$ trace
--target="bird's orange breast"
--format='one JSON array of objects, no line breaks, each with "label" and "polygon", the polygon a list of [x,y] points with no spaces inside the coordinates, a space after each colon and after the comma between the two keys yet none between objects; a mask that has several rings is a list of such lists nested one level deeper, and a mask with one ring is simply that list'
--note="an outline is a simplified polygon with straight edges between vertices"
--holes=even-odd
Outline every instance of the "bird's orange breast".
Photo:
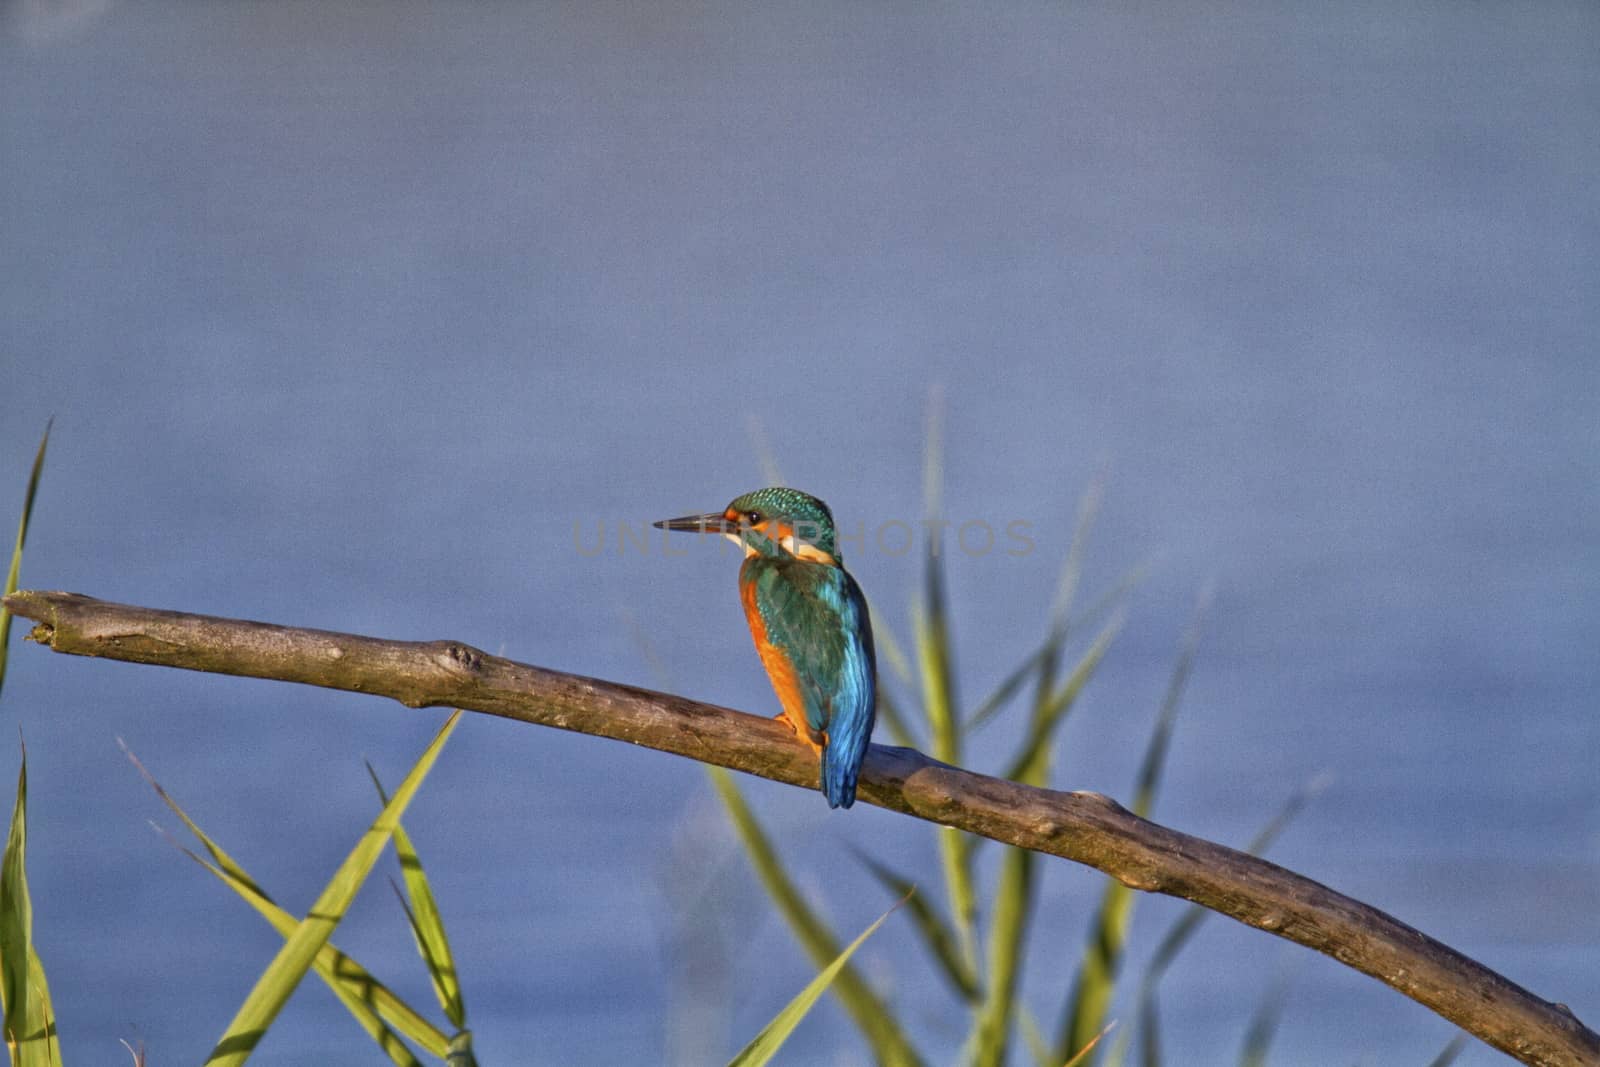
[{"label": "bird's orange breast", "polygon": [[767,630],[756,600],[755,582],[741,583],[741,599],[755,646],[785,715],[799,736],[808,740],[814,745],[820,745],[824,739],[823,735],[812,730],[808,724],[804,699],[798,675],[790,658],[783,650],[768,640]]}]

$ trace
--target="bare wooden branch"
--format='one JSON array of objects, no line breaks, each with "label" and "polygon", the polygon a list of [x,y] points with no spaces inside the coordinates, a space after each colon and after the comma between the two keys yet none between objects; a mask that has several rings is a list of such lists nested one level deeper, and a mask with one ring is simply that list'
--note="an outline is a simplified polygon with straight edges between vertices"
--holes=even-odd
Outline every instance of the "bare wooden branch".
[{"label": "bare wooden branch", "polygon": [[[1570,1067],[1600,1065],[1600,1039],[1564,1006],[1543,1000],[1480,964],[1378,910],[1267,861],[1140,819],[1103,795],[1032,788],[939,763],[913,750],[878,745],[870,750],[857,795],[867,803],[1094,867],[1136,889],[1180,897],[1322,953],[1385,983],[1523,1063]],[[409,707],[452,706],[624,741],[805,788],[817,788],[816,758],[779,722],[675,696],[520,664],[453,641],[404,642],[112,604],[72,593],[25,591],[4,599],[11,612],[38,622],[29,637],[60,652],[315,685],[389,697]]]}]

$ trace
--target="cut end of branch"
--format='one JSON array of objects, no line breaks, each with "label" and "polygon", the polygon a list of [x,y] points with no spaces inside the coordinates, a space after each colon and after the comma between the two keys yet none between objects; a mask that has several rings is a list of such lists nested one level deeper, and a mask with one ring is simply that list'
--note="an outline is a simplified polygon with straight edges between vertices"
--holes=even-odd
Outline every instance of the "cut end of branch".
[{"label": "cut end of branch", "polygon": [[64,601],[88,599],[72,593],[19,590],[3,597],[3,603],[6,610],[17,617],[33,620],[36,624],[26,636],[25,640],[54,648],[57,625],[56,607]]},{"label": "cut end of branch", "polygon": [[30,590],[19,590],[3,597],[4,606],[15,615],[35,619],[40,618],[50,595],[71,595],[69,594],[51,594]]}]

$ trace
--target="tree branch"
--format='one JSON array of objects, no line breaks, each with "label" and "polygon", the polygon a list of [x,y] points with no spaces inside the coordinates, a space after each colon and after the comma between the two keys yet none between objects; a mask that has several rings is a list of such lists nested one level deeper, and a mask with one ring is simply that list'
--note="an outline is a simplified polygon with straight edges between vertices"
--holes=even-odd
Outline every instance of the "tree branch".
[{"label": "tree branch", "polygon": [[[1133,888],[1182,898],[1313,949],[1379,980],[1524,1063],[1572,1067],[1600,1065],[1600,1036],[1584,1027],[1565,1006],[1544,1001],[1482,965],[1376,909],[1264,860],[1142,820],[1101,794],[1033,788],[948,766],[907,748],[872,746],[860,779],[859,798],[881,807],[1095,867]],[[119,605],[69,593],[24,591],[5,598],[6,608],[38,623],[28,638],[62,652],[220,673],[282,680],[389,697],[409,707],[450,706],[621,740],[809,789],[817,788],[816,758],[778,722],[675,696],[519,664],[453,641],[404,642]]]}]

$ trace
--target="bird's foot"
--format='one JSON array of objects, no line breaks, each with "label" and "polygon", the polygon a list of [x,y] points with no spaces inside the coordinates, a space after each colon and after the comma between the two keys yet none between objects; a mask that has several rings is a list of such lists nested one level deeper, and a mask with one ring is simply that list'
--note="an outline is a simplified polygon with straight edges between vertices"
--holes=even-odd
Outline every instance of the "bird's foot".
[{"label": "bird's foot", "polygon": [[807,745],[819,759],[828,742],[828,736],[826,732],[822,732],[820,742],[813,738],[809,730],[803,729],[792,720],[786,712],[781,712],[773,717],[788,726],[795,735]]}]

